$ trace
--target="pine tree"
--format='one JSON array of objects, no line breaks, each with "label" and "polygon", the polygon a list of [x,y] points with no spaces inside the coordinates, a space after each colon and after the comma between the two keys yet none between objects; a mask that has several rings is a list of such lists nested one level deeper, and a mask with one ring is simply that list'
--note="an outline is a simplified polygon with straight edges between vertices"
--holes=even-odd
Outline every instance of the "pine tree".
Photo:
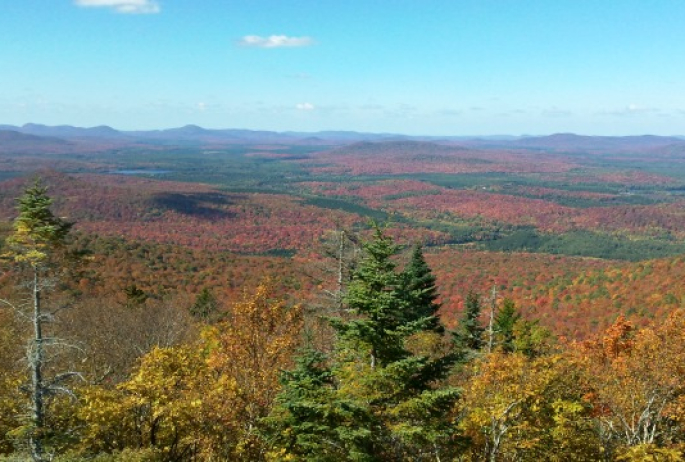
[{"label": "pine tree", "polygon": [[354,273],[345,299],[346,305],[353,314],[358,315],[355,319],[344,321],[340,319],[333,319],[333,326],[337,331],[340,339],[354,343],[356,348],[367,348],[371,368],[397,360],[408,355],[402,344],[402,338],[406,333],[398,331],[399,327],[405,322],[407,303],[400,295],[401,289],[401,277],[396,271],[396,263],[390,258],[399,251],[399,247],[393,243],[392,239],[383,233],[380,227],[376,226],[373,240],[363,243],[364,254],[358,269]]},{"label": "pine tree", "polygon": [[494,322],[494,328],[499,348],[506,353],[510,353],[515,351],[515,347],[514,340],[515,340],[514,329],[516,324],[520,318],[520,314],[517,309],[513,300],[506,298],[502,301],[501,307],[498,312]]},{"label": "pine tree", "polygon": [[204,321],[210,320],[216,313],[218,309],[218,303],[213,293],[205,286],[196,299],[192,307],[190,308],[190,312],[194,317]]},{"label": "pine tree", "polygon": [[[457,390],[449,387],[436,390],[436,383],[445,378],[454,362],[454,356],[449,354],[430,357],[414,354],[406,348],[408,340],[416,334],[431,332],[431,321],[435,316],[422,316],[430,309],[417,307],[418,291],[409,298],[407,289],[408,273],[399,272],[393,259],[400,248],[376,225],[373,239],[363,244],[364,254],[359,266],[354,273],[345,301],[351,313],[351,319],[332,319],[331,323],[339,336],[327,369],[312,368],[313,356],[301,359],[300,368],[291,374],[281,398],[281,403],[274,415],[274,434],[290,436],[285,447],[281,438],[279,458],[296,460],[344,460],[369,461],[434,460],[448,456],[450,448],[447,442],[456,430],[446,417],[458,395]],[[312,444],[318,440],[317,447],[326,457],[316,458]]]},{"label": "pine tree", "polygon": [[481,311],[482,307],[480,297],[471,290],[467,295],[465,302],[465,311],[454,334],[453,333],[455,342],[459,348],[472,351],[479,351],[483,346],[483,334],[485,330],[480,321]]},{"label": "pine tree", "polygon": [[46,362],[46,347],[56,343],[55,339],[45,336],[44,325],[52,318],[52,314],[44,309],[44,294],[53,286],[48,274],[58,265],[57,258],[64,246],[72,224],[54,216],[50,209],[53,200],[47,195],[47,190],[38,180],[19,197],[18,216],[14,222],[14,232],[6,241],[9,251],[5,256],[14,262],[18,271],[26,271],[26,285],[30,292],[30,307],[17,307],[32,324],[33,334],[29,348],[27,360],[31,378],[29,389],[31,400],[31,414],[27,434],[32,457],[36,462],[46,460],[45,442],[47,433],[46,420],[46,401],[49,396],[59,391],[68,391],[61,385],[65,380],[78,374],[71,372],[63,373],[49,379],[43,376]]},{"label": "pine tree", "polygon": [[33,185],[25,190],[23,195],[18,199],[18,207],[19,214],[14,223],[14,233],[7,239],[7,243],[11,250],[10,256],[15,262],[26,264],[33,268],[44,269],[57,249],[63,247],[67,236],[73,224],[54,216],[50,209],[53,200],[47,194],[47,188],[41,185],[40,180],[36,180]]},{"label": "pine tree", "polygon": [[282,378],[283,391],[278,398],[278,403],[274,411],[265,421],[272,445],[278,448],[269,455],[271,460],[282,460],[286,453],[290,459],[306,461],[319,462],[346,460],[349,454],[368,452],[362,449],[371,445],[371,433],[368,428],[373,420],[368,408],[360,405],[352,400],[342,400],[336,389],[336,383],[333,373],[327,363],[327,357],[322,353],[307,346],[297,358],[295,370],[285,372]]},{"label": "pine tree", "polygon": [[427,321],[429,329],[439,333],[444,332],[444,327],[437,316],[441,304],[437,303],[438,295],[436,284],[436,278],[425,260],[421,245],[416,245],[413,249],[411,259],[404,272],[405,283],[403,288],[409,304],[407,321],[415,321],[424,318],[431,318]]}]

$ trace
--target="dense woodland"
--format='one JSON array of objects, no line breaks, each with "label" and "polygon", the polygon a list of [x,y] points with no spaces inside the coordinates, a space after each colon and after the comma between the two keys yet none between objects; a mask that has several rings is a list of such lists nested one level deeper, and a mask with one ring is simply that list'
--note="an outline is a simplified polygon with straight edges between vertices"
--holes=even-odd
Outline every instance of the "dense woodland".
[{"label": "dense woodland", "polygon": [[[685,456],[685,346],[683,210],[678,148],[660,145],[614,151],[568,149],[565,137],[552,148],[460,146],[410,142],[364,143],[332,148],[293,145],[183,147],[39,142],[32,151],[3,144],[0,167],[6,179],[0,183],[1,249],[0,302],[0,460],[114,461],[333,460],[377,461],[682,460]],[[674,166],[666,175],[662,166],[669,160]]]}]

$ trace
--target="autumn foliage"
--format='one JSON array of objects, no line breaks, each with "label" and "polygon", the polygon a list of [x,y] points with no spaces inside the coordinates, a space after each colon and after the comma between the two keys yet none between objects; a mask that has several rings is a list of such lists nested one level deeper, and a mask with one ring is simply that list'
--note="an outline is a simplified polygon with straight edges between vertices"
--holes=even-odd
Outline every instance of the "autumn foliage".
[{"label": "autumn foliage", "polygon": [[[46,396],[45,455],[58,461],[341,460],[602,461],[685,460],[685,290],[685,259],[680,256],[632,262],[544,253],[486,251],[484,245],[518,233],[547,237],[576,233],[634,244],[650,241],[675,246],[685,235],[684,204],[675,179],[647,171],[599,168],[578,156],[512,149],[488,149],[398,142],[380,146],[364,144],[295,158],[272,147],[255,148],[249,157],[297,165],[297,176],[282,188],[246,188],[104,174],[109,165],[102,159],[89,165],[75,158],[42,160],[54,167],[89,173],[46,173],[45,181],[55,195],[55,215],[76,222],[66,250],[82,257],[78,266],[64,260],[49,283],[57,315],[49,320],[49,343],[63,338],[46,371],[78,370],[80,379],[68,385],[70,394]],[[12,457],[25,453],[28,403],[25,346],[30,335],[10,303],[22,297],[14,261],[7,260],[0,275],[0,345],[0,454]],[[14,178],[1,183],[0,212],[8,223],[16,215],[14,203],[27,181]],[[330,258],[324,240],[330,232],[350,237],[349,246]],[[3,163],[5,173],[28,169],[33,157]],[[193,310],[202,298],[211,297],[211,316]],[[388,226],[369,225],[369,216],[387,218]]]}]

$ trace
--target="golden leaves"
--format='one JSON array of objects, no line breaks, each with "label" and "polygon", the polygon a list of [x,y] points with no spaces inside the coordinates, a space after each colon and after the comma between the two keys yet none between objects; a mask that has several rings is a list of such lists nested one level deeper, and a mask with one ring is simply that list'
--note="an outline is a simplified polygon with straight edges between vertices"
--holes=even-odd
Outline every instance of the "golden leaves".
[{"label": "golden leaves", "polygon": [[[586,371],[586,385],[589,391],[588,395],[605,430],[616,437],[622,446],[652,445],[657,442],[667,443],[675,437],[675,427],[671,423],[685,420],[681,396],[685,390],[685,316],[681,310],[673,312],[663,324],[636,330],[621,317],[609,328],[600,340],[585,343],[577,350]],[[632,452],[628,451],[625,460],[630,460]]]}]

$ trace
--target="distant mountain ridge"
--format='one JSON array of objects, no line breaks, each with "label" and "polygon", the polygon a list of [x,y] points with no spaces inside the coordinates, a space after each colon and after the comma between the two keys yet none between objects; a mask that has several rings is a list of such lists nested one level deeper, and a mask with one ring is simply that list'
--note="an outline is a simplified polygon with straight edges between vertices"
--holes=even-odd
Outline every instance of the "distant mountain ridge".
[{"label": "distant mountain ridge", "polygon": [[643,149],[648,148],[659,148],[672,145],[685,144],[685,139],[673,136],[640,135],[634,136],[589,136],[570,133],[559,133],[546,136],[532,137],[523,137],[513,140],[485,140],[481,139],[465,141],[467,145],[491,148],[495,147],[533,149],[540,149],[564,152],[579,150],[584,151],[598,151],[602,150],[613,151],[620,151],[633,148]]},{"label": "distant mountain ridge", "polygon": [[335,152],[350,154],[367,154],[372,155],[378,153],[397,152],[410,153],[414,155],[420,154],[425,155],[447,155],[452,154],[457,151],[463,151],[469,149],[458,144],[448,144],[428,141],[410,140],[391,140],[378,142],[364,141],[356,142],[337,149]]},{"label": "distant mountain ridge", "polygon": [[39,136],[22,133],[18,131],[12,130],[0,130],[0,142],[5,143],[13,143],[36,142],[49,142],[68,143],[62,139]]},{"label": "distant mountain ridge", "polygon": [[[182,127],[154,130],[121,131],[106,125],[91,127],[78,127],[67,125],[52,126],[28,123],[22,126],[0,125],[0,131],[46,138],[52,143],[63,144],[70,140],[89,142],[97,140],[116,143],[169,144],[175,143],[205,145],[274,143],[313,145],[348,145],[362,142],[377,143],[429,142],[441,145],[461,146],[471,148],[536,149],[564,152],[622,151],[632,149],[647,149],[685,146],[685,137],[648,135],[634,136],[588,136],[569,133],[561,133],[544,136],[508,136],[504,135],[486,136],[416,136],[387,133],[368,133],[352,131],[283,132],[241,129],[208,129],[195,125],[186,125]],[[21,142],[27,145],[31,143],[44,144],[44,140],[25,138],[20,141],[16,135],[4,134],[0,141],[4,145]]]},{"label": "distant mountain ridge", "polygon": [[17,153],[29,153],[37,149],[44,150],[62,150],[73,144],[68,141],[60,138],[32,135],[13,130],[6,130],[0,129],[0,152],[7,151],[11,151]]},{"label": "distant mountain ridge", "polygon": [[537,147],[550,149],[564,149],[569,147],[576,148],[599,149],[622,149],[628,147],[636,147],[643,148],[660,147],[675,144],[683,143],[684,140],[675,137],[657,136],[653,135],[623,136],[614,137],[610,136],[585,136],[568,133],[564,133],[541,137],[520,139],[511,143],[514,145],[529,148],[533,148]]},{"label": "distant mountain ridge", "polygon": [[68,125],[54,126],[49,126],[38,124],[28,123],[20,127],[8,125],[0,125],[0,130],[11,130],[30,135],[61,138],[84,137],[92,137],[99,138],[116,137],[121,136],[122,133],[108,126],[100,126],[88,128],[76,127]]},{"label": "distant mountain ridge", "polygon": [[251,141],[262,142],[271,140],[291,142],[295,140],[305,140],[309,142],[332,142],[344,144],[362,141],[402,141],[406,140],[425,141],[493,140],[505,142],[520,139],[521,137],[505,135],[481,136],[419,136],[389,133],[375,133],[351,131],[327,131],[309,132],[287,131],[281,132],[261,130],[237,129],[233,128],[223,129],[209,129],[191,124],[180,127],[164,129],[123,131],[104,125],[93,127],[79,127],[68,125],[51,126],[32,123],[27,123],[22,126],[6,125],[0,125],[0,130],[9,130],[31,135],[42,136],[50,136],[62,138],[86,138],[156,140],[218,140]]}]

